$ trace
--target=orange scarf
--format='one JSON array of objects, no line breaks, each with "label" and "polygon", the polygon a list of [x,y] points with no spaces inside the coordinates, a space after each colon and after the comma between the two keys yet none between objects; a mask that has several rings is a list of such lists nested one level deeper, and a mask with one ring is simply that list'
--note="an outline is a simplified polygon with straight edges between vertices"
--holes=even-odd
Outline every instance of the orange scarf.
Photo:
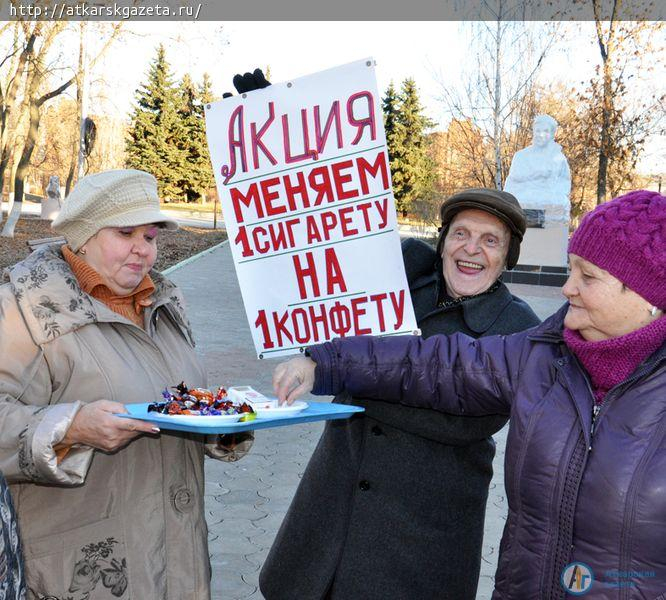
[{"label": "orange scarf", "polygon": [[93,297],[101,301],[113,311],[128,319],[140,327],[144,327],[143,311],[145,307],[150,306],[153,302],[151,296],[155,289],[155,285],[149,275],[146,275],[133,292],[127,295],[121,296],[115,295],[104,282],[100,274],[91,267],[88,263],[73,252],[67,245],[63,245],[61,249],[64,257],[71,268],[83,291]]}]

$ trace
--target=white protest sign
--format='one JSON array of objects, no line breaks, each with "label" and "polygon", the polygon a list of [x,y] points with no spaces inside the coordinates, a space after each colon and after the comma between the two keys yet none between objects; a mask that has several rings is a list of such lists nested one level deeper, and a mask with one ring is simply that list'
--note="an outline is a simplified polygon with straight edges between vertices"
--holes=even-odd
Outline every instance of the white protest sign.
[{"label": "white protest sign", "polygon": [[368,59],[219,101],[205,107],[208,142],[224,217],[247,316],[259,358],[297,352],[305,346],[343,336],[370,334],[409,334],[417,329],[402,260],[382,117],[374,71],[374,61]]}]

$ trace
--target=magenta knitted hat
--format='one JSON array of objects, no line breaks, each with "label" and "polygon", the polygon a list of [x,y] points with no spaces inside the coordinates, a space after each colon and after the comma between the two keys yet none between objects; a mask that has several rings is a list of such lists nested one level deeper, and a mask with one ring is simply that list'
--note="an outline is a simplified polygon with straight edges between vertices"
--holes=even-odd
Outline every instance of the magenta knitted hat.
[{"label": "magenta knitted hat", "polygon": [[643,298],[660,309],[666,309],[666,197],[656,192],[644,190],[637,190],[621,196],[599,206],[585,216],[569,242],[568,251],[581,257],[610,273]]}]

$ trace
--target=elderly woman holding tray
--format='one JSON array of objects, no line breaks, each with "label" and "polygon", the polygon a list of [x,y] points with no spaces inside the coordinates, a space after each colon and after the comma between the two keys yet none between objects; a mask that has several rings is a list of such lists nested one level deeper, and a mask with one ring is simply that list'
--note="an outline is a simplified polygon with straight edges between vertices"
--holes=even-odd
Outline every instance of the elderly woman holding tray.
[{"label": "elderly woman holding tray", "polygon": [[194,342],[178,288],[151,268],[156,259],[159,228],[176,229],[177,223],[160,212],[155,178],[136,169],[102,172],[82,179],[67,199],[52,228],[66,238],[67,245],[41,248],[7,271],[0,292],[0,469],[11,484],[23,541],[26,576],[30,597],[64,600],[124,599],[199,600],[210,597],[210,573],[203,499],[204,477],[204,444],[201,436],[170,432],[161,435],[155,424],[113,415],[126,412],[124,404],[158,400],[165,385],[183,380],[192,386],[205,385],[205,374],[194,352]]},{"label": "elderly woman holding tray", "polygon": [[[510,416],[505,463],[505,482],[509,512],[501,544],[493,600],[559,599],[590,592],[590,598],[609,600],[666,599],[666,336],[666,197],[651,191],[636,191],[603,204],[587,215],[569,242],[570,276],[562,290],[569,303],[539,326],[522,333],[476,339],[460,334],[423,339],[356,337],[309,348],[311,358],[295,359],[276,369],[275,382],[279,398],[289,400],[314,386],[315,393],[330,394],[345,390],[356,395],[430,407],[453,414],[482,415],[498,413]],[[429,564],[433,557],[421,556]]]}]

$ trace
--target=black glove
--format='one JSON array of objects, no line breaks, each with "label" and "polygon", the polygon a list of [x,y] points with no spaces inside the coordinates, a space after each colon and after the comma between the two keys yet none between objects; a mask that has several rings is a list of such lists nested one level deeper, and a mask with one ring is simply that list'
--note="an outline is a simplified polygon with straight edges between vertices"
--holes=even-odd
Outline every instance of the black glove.
[{"label": "black glove", "polygon": [[[253,73],[246,72],[244,75],[236,74],[233,79],[234,86],[239,94],[241,94],[259,89],[267,87],[271,84],[265,77],[261,69],[257,68]],[[223,98],[231,97],[233,95],[229,92],[223,93]]]}]

